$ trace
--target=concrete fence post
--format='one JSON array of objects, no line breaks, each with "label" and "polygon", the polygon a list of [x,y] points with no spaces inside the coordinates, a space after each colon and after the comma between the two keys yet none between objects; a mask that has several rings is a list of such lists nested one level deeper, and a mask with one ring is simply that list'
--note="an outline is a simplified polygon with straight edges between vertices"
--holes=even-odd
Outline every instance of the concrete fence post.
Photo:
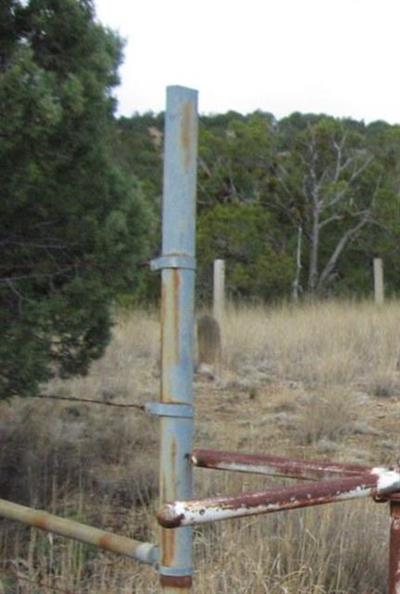
[{"label": "concrete fence post", "polygon": [[383,266],[383,262],[381,258],[374,258],[373,262],[374,282],[374,289],[375,303],[381,306],[384,302],[384,287]]},{"label": "concrete fence post", "polygon": [[213,273],[213,316],[221,326],[224,315],[225,303],[225,261],[221,259],[214,260]]}]

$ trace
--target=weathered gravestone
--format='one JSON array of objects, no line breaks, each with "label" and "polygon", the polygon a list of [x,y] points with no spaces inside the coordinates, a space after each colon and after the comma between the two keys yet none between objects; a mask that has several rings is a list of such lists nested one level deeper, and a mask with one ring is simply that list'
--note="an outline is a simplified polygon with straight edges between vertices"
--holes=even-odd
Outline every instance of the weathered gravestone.
[{"label": "weathered gravestone", "polygon": [[220,374],[222,350],[221,343],[221,334],[220,327],[216,319],[209,315],[204,315],[197,319],[197,372],[209,375],[213,378]]}]

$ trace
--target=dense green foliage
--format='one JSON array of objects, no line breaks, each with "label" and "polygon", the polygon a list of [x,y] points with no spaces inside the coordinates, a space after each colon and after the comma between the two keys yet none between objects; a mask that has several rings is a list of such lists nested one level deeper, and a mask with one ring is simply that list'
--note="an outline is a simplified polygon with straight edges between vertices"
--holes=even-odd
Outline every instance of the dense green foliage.
[{"label": "dense green foliage", "polygon": [[[222,115],[201,117],[198,180],[198,286],[201,297],[210,296],[212,277],[211,262],[216,258],[226,258],[228,288],[231,296],[268,300],[290,296],[296,287],[296,295],[368,295],[372,289],[372,258],[380,256],[385,260],[385,277],[388,293],[400,290],[399,206],[400,202],[400,127],[377,122],[368,125],[349,119],[336,119],[330,116],[297,113],[278,121],[269,113],[257,112],[244,116],[232,111]],[[162,131],[162,116],[147,114],[118,121],[118,140],[126,147],[120,151],[128,165],[144,179],[152,202],[156,203],[161,191],[160,142]],[[158,244],[154,234],[154,250]]]},{"label": "dense green foliage", "polygon": [[117,81],[117,68],[121,58],[121,43],[118,37],[97,24],[91,0],[32,0],[23,3],[16,0],[5,0],[0,9],[1,44],[0,49],[0,217],[1,221],[0,312],[0,398],[36,393],[40,384],[55,374],[65,376],[86,371],[91,360],[103,352],[110,333],[110,305],[116,293],[135,285],[135,260],[142,258],[147,240],[148,217],[138,183],[114,163],[109,147],[113,131],[113,100],[110,92]]},{"label": "dense green foliage", "polygon": [[242,203],[236,203],[229,205],[219,204],[200,213],[198,229],[198,250],[200,264],[198,274],[198,278],[201,297],[211,297],[212,264],[216,254],[226,262],[227,289],[232,297],[249,299],[257,297],[266,300],[279,297],[290,292],[290,287],[293,271],[293,264],[286,251],[282,248],[278,232],[278,228],[271,215],[260,204]]}]

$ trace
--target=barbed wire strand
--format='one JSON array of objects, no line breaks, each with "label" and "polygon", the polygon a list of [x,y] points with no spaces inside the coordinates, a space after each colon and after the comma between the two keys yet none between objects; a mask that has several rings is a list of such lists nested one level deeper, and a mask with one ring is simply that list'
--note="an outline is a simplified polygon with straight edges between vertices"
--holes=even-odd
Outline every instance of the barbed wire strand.
[{"label": "barbed wire strand", "polygon": [[145,412],[145,405],[140,404],[136,403],[119,403],[108,401],[92,399],[81,398],[61,396],[57,395],[50,395],[43,394],[39,395],[33,396],[33,398],[43,399],[47,399],[65,401],[81,403],[92,404],[97,404],[107,406],[117,407],[122,408],[133,408]]}]

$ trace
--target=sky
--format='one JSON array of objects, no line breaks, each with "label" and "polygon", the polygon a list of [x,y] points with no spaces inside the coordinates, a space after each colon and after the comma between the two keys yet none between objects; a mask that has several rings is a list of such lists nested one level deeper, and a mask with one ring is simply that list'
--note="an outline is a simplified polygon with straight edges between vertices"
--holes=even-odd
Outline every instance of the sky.
[{"label": "sky", "polygon": [[201,113],[212,114],[234,110],[245,114],[258,109],[269,112],[280,118],[296,111],[307,113],[324,113],[338,117],[350,117],[367,122],[382,120],[392,123],[400,123],[400,0],[201,0],[95,0],[97,15],[100,21],[118,32],[126,40],[124,65],[120,68],[121,84],[115,93],[119,103],[118,114],[130,116],[133,112],[160,111],[164,109],[166,86],[177,84],[197,89],[199,93],[199,108]]}]

